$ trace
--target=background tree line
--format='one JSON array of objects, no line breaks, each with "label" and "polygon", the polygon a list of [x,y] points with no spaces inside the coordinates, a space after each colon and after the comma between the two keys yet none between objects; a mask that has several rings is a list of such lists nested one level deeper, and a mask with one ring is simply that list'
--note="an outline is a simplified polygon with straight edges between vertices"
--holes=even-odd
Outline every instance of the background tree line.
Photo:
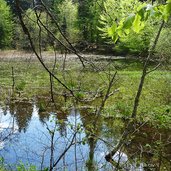
[{"label": "background tree line", "polygon": [[[145,55],[148,50],[155,33],[158,26],[159,22],[155,21],[148,21],[145,26],[143,31],[139,34],[132,33],[127,36],[120,38],[115,44],[104,34],[104,30],[106,25],[110,26],[113,20],[119,22],[125,16],[127,16],[131,13],[135,12],[138,5],[143,4],[142,0],[98,0],[44,0],[43,2],[51,12],[56,19],[63,33],[69,40],[73,45],[81,49],[89,49],[89,45],[93,45],[92,49],[94,50],[98,47],[109,47],[104,50],[112,50],[117,54],[140,54]],[[29,49],[29,43],[24,34],[21,28],[16,14],[17,12],[13,0],[0,0],[0,48]],[[41,10],[41,15],[40,17],[47,27],[51,28],[52,32],[61,40],[63,39],[48,15],[39,7],[39,1],[25,0],[20,1],[25,22],[27,25],[32,35],[35,39],[39,39],[39,29],[36,22],[36,18],[34,10],[35,6]],[[170,55],[169,44],[171,38],[169,28],[171,23],[168,23],[163,30],[161,34],[162,34],[156,49],[156,57],[163,56],[167,59]],[[46,50],[50,50],[52,47],[52,45],[58,49],[62,48],[57,44],[54,45],[53,38],[51,41],[46,33],[45,29],[43,34],[41,36],[41,46]],[[150,4],[159,3],[165,3],[165,0],[160,0],[156,1],[146,1]]]}]

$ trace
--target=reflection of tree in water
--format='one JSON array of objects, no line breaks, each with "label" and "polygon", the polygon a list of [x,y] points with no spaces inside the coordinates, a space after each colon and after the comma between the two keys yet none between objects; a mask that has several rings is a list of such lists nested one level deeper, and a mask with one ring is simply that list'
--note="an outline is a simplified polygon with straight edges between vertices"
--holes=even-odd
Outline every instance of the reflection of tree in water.
[{"label": "reflection of tree in water", "polygon": [[13,114],[16,120],[17,126],[18,124],[19,132],[21,132],[23,130],[25,133],[31,119],[33,110],[33,106],[32,103],[24,102],[14,102],[16,103],[12,103],[9,105],[9,109],[12,116]]},{"label": "reflection of tree in water", "polygon": [[88,141],[88,144],[90,148],[89,153],[89,158],[87,162],[87,167],[88,171],[94,171],[95,169],[94,158],[94,154],[97,141],[97,140],[101,133],[102,127],[102,121],[100,117],[98,117],[94,114],[93,114],[90,112],[86,110],[82,111],[81,112],[81,118],[83,125],[85,129],[86,136]]},{"label": "reflection of tree in water", "polygon": [[39,116],[39,119],[41,123],[43,123],[49,120],[49,116],[50,116],[49,112],[38,112]]},{"label": "reflection of tree in water", "polygon": [[68,113],[65,112],[61,110],[62,111],[58,111],[56,115],[57,121],[58,119],[59,132],[61,136],[66,136],[67,132],[67,126],[66,128],[67,124],[66,126],[67,117]]},{"label": "reflection of tree in water", "polygon": [[15,112],[15,104],[14,103],[10,103],[8,107],[9,107],[9,110],[10,114],[14,116]]},{"label": "reflection of tree in water", "polygon": [[44,123],[43,124],[50,119],[50,115],[56,116],[55,117],[58,122],[59,132],[62,135],[60,136],[65,136],[66,134],[66,126],[67,116],[69,113],[65,111],[61,108],[61,104],[59,103],[55,103],[55,104],[50,102],[48,98],[46,96],[42,96],[42,97],[37,98],[37,105],[39,109],[38,115],[39,113],[39,118],[40,122]]},{"label": "reflection of tree in water", "polygon": [[0,108],[2,109],[4,115],[7,115],[8,107],[6,104],[5,106]]}]

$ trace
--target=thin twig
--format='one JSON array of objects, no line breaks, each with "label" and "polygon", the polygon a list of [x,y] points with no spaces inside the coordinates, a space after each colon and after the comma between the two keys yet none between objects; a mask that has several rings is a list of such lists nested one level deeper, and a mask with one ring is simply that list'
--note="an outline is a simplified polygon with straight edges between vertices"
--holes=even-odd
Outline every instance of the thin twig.
[{"label": "thin twig", "polygon": [[33,42],[29,31],[24,22],[23,19],[21,12],[19,0],[15,0],[16,9],[17,11],[21,26],[22,26],[23,31],[27,36],[30,42],[30,44],[32,48],[33,51],[40,62],[46,71],[61,84],[64,88],[68,90],[72,95],[72,96],[76,97],[75,96],[72,90],[65,85],[60,79],[51,72],[41,59],[36,50]]}]

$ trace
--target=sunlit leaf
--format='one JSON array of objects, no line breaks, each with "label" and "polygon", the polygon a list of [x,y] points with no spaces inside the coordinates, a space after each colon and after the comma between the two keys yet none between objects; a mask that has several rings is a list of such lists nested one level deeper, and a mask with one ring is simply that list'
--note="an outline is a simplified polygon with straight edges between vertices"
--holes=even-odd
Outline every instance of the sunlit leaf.
[{"label": "sunlit leaf", "polygon": [[117,41],[119,37],[118,34],[116,34],[112,36],[112,40],[113,40],[115,44],[116,42]]},{"label": "sunlit leaf", "polygon": [[140,29],[141,30],[140,26],[141,22],[141,16],[140,15],[137,15],[136,14],[135,19],[133,23],[133,30],[138,33],[139,33]]},{"label": "sunlit leaf", "polygon": [[99,31],[106,32],[106,28],[102,28],[97,26],[97,28]]},{"label": "sunlit leaf", "polygon": [[100,18],[102,21],[106,21],[106,18],[102,15],[101,14]]},{"label": "sunlit leaf", "polygon": [[119,37],[124,37],[125,35],[125,34],[124,30],[120,29],[118,29],[117,32]]},{"label": "sunlit leaf", "polygon": [[146,7],[147,4],[146,3],[142,3],[144,4],[140,4],[137,8],[137,11],[139,11],[143,8]]},{"label": "sunlit leaf", "polygon": [[130,29],[125,29],[124,32],[128,35],[130,33]]},{"label": "sunlit leaf", "polygon": [[113,25],[107,29],[107,30],[109,37],[111,37],[115,34],[117,26],[116,22],[115,24],[114,22]]},{"label": "sunlit leaf", "polygon": [[135,14],[130,14],[132,15],[128,16],[123,24],[123,29],[127,29],[131,28],[132,25],[135,18]]},{"label": "sunlit leaf", "polygon": [[167,21],[171,14],[171,2],[167,4],[166,3],[165,12],[165,21]]}]

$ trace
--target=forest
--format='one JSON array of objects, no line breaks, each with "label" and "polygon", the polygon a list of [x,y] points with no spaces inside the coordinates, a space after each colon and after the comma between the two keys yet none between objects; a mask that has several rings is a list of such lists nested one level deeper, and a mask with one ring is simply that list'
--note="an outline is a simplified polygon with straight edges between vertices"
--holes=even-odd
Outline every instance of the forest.
[{"label": "forest", "polygon": [[102,171],[171,171],[171,166],[171,42],[171,0],[0,0],[0,171]]}]

